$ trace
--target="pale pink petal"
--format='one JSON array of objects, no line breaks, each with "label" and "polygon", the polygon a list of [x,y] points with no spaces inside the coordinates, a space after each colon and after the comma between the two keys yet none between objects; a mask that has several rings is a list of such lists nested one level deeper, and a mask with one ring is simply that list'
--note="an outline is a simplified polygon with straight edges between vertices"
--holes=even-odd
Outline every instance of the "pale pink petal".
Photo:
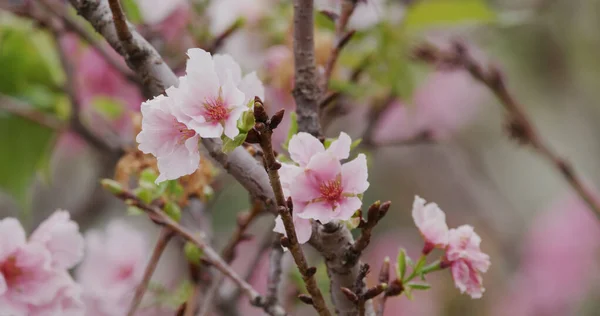
[{"label": "pale pink petal", "polygon": [[[307,171],[314,180],[315,185],[319,185],[324,182],[336,179],[337,176],[341,174],[342,168],[341,164],[337,158],[327,153],[318,153],[312,157],[306,167]],[[348,188],[352,189],[355,184],[353,181],[355,177],[349,177],[350,182],[346,181],[351,186]],[[343,182],[342,185],[345,189],[344,192],[354,192],[351,190],[347,190]],[[363,171],[355,168],[349,168],[357,172]]]},{"label": "pale pink petal", "polygon": [[231,139],[235,137],[239,134],[239,130],[237,126],[237,123],[243,112],[247,111],[249,109],[248,108],[244,106],[240,106],[233,109],[229,114],[229,116],[225,122],[224,130],[224,134]]},{"label": "pale pink petal", "polygon": [[282,187],[285,198],[291,196],[290,189],[295,183],[295,179],[298,174],[302,172],[302,169],[294,165],[287,163],[282,163],[282,167],[279,170],[279,174]]},{"label": "pale pink petal", "polygon": [[233,109],[239,107],[245,107],[244,100],[245,102],[245,96],[243,92],[239,90],[233,80],[231,73],[229,72],[228,78],[222,86],[222,96],[224,104],[226,105],[228,109]]},{"label": "pale pink petal", "polygon": [[369,186],[368,177],[368,172],[366,156],[363,154],[359,154],[354,160],[348,162],[341,166],[342,182],[342,186],[345,193],[349,193],[360,194],[366,191]]},{"label": "pale pink petal", "polygon": [[63,285],[62,280],[55,270],[51,268],[51,258],[50,254],[45,248],[38,244],[34,243],[29,243],[19,249],[15,257],[15,264],[21,271],[22,275],[16,279],[9,289],[13,298],[31,304],[44,304],[50,302],[57,292]]},{"label": "pale pink petal", "polygon": [[7,291],[8,287],[6,281],[6,280],[3,273],[0,273],[0,297]]},{"label": "pale pink petal", "polygon": [[318,185],[314,183],[316,182],[309,176],[307,171],[303,172],[298,172],[294,182],[290,184],[290,194],[292,198],[294,205],[294,212],[300,212],[303,208],[303,203],[320,197],[321,195]]},{"label": "pale pink petal", "polygon": [[53,266],[59,269],[70,269],[82,259],[84,248],[84,241],[83,237],[80,233],[78,224],[70,219],[70,215],[68,211],[58,210],[38,226],[31,236],[29,241],[38,243],[45,247],[50,253],[52,257]]},{"label": "pale pink petal", "polygon": [[242,77],[241,69],[239,65],[230,55],[226,54],[217,54],[213,56],[214,66],[221,86],[225,85],[228,78],[228,73],[230,73],[232,77],[231,78],[236,86],[241,83]]},{"label": "pale pink petal", "polygon": [[298,212],[294,209],[295,214],[299,217],[305,219],[312,219],[320,221],[323,225],[327,223],[334,219],[334,212],[333,208],[331,204],[326,202],[312,202],[314,203],[309,203],[303,208],[302,212]]},{"label": "pale pink petal", "polygon": [[23,228],[18,220],[14,218],[7,218],[0,220],[0,261],[2,261],[16,251],[20,247],[25,244],[26,240],[25,232]]},{"label": "pale pink petal", "polygon": [[327,152],[332,154],[340,160],[346,159],[349,157],[350,149],[352,142],[351,138],[345,133],[341,132],[338,138],[331,143],[327,150]]},{"label": "pale pink petal", "polygon": [[298,241],[299,244],[303,244],[307,242],[310,238],[312,234],[312,224],[310,220],[300,218],[296,217],[294,221],[295,228]]},{"label": "pale pink petal", "polygon": [[482,280],[481,275],[465,261],[461,260],[452,264],[451,269],[453,280],[454,278],[455,285],[460,291],[461,293],[465,293],[471,296],[471,298],[476,299],[481,298],[485,290],[482,284]]},{"label": "pale pink petal", "polygon": [[198,144],[199,138],[197,135],[186,140],[184,146],[178,146],[169,156],[158,157],[158,167],[160,174],[155,183],[159,183],[166,180],[171,180],[179,178],[179,177],[191,174],[197,170],[200,160],[200,155],[198,149]]},{"label": "pale pink petal", "polygon": [[217,72],[216,72],[214,63],[210,53],[198,48],[192,48],[187,51],[189,58],[186,65],[186,72],[188,76],[189,86],[198,100],[202,101],[210,97],[216,97],[220,86]]},{"label": "pale pink petal", "polygon": [[187,84],[188,77],[179,77],[179,87],[172,86],[165,91],[169,98],[172,98],[173,100],[169,105],[170,110],[171,114],[175,116],[178,121],[187,124],[191,119],[191,117],[183,112],[182,103],[187,102],[185,95],[188,82]]},{"label": "pale pink petal", "polygon": [[341,220],[350,220],[356,211],[360,209],[362,205],[361,199],[357,197],[346,197],[341,199],[341,201],[335,212],[335,218]]},{"label": "pale pink petal", "polygon": [[434,203],[430,203],[425,206],[426,201],[418,196],[415,196],[412,212],[413,219],[416,225],[427,242],[439,248],[443,248],[448,244],[449,240],[448,225],[447,227],[445,213]]},{"label": "pale pink petal", "polygon": [[291,159],[302,167],[306,166],[309,162],[311,157],[318,153],[325,151],[323,144],[316,138],[310,134],[305,132],[301,132],[291,137],[289,144],[288,149]]},{"label": "pale pink petal", "polygon": [[286,233],[284,225],[280,214],[275,219],[275,225],[273,231],[281,234],[286,235]]},{"label": "pale pink petal", "polygon": [[238,85],[239,90],[245,94],[246,100],[243,105],[245,105],[256,97],[258,97],[265,102],[265,90],[262,82],[257,76],[256,72],[251,72],[243,77],[242,81]]},{"label": "pale pink petal", "polygon": [[159,95],[153,99],[145,102],[141,105],[142,119],[142,130],[137,136],[136,140],[139,144],[139,148],[142,152],[152,154],[156,156],[165,155],[173,151],[177,140],[176,130],[174,128],[176,121],[175,117],[169,113],[169,104],[171,100],[163,95]]},{"label": "pale pink petal", "polygon": [[224,131],[224,127],[220,123],[216,122],[206,122],[190,121],[188,124],[189,128],[190,128],[197,132],[200,137],[205,138],[220,138]]}]

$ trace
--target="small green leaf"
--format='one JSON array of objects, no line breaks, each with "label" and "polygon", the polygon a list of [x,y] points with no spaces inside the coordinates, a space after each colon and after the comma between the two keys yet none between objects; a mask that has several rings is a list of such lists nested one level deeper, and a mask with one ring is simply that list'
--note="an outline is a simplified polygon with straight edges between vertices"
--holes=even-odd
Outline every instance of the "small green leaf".
[{"label": "small green leaf", "polygon": [[128,206],[127,211],[126,209],[126,214],[131,216],[135,216],[140,215],[144,213],[144,211],[135,206]]},{"label": "small green leaf", "polygon": [[247,133],[239,133],[233,140],[225,136],[223,136],[223,142],[222,151],[225,153],[229,153],[231,152],[238,147],[243,144],[247,136]]},{"label": "small green leaf", "polygon": [[358,138],[360,139],[357,139],[351,143],[350,149],[352,150],[359,146],[362,141],[362,138]]},{"label": "small green leaf", "polygon": [[496,15],[484,0],[422,0],[409,7],[403,21],[404,26],[407,31],[415,31],[434,26],[443,25],[451,25],[472,22],[481,22],[479,23],[491,22],[495,20]]},{"label": "small green leaf", "polygon": [[410,287],[405,287],[403,292],[410,301],[414,300],[414,298],[412,294],[412,288]]},{"label": "small green leaf", "polygon": [[328,149],[331,144],[337,139],[335,138],[326,138],[323,143],[325,149]]},{"label": "small green leaf", "polygon": [[431,288],[431,285],[427,284],[426,284],[409,283],[406,285],[412,289],[417,290],[427,290]]},{"label": "small green leaf", "polygon": [[155,197],[155,193],[154,190],[146,188],[140,187],[138,187],[133,191],[134,195],[140,199],[143,203],[149,204],[153,201]]},{"label": "small green leaf", "polygon": [[123,189],[120,183],[111,179],[103,179],[100,181],[102,186],[111,193],[117,195],[123,193]]},{"label": "small green leaf", "polygon": [[289,142],[293,136],[297,134],[298,132],[298,127],[297,116],[296,112],[292,111],[291,113],[290,111],[290,126],[288,131],[288,135],[286,140],[282,147],[287,150],[288,148]]},{"label": "small green leaf", "polygon": [[157,179],[158,175],[154,170],[150,168],[146,168],[140,173],[139,180],[140,182],[144,181],[143,182],[155,183],[156,179]]},{"label": "small green leaf", "polygon": [[203,188],[203,192],[204,198],[208,201],[214,198],[215,193],[213,188],[211,186],[207,185],[206,184]]},{"label": "small green leaf", "polygon": [[174,220],[174,221],[179,222],[181,218],[181,210],[179,206],[179,205],[172,201],[167,201],[169,202],[166,202],[164,207],[163,209],[166,214]]},{"label": "small green leaf", "polygon": [[105,118],[108,120],[114,120],[119,118],[123,115],[124,109],[122,102],[110,97],[99,96],[93,98],[91,102],[93,108]]},{"label": "small green leaf", "polygon": [[396,266],[396,273],[400,280],[404,280],[404,278],[406,270],[406,264],[407,256],[405,250],[406,249],[401,248],[398,255]]},{"label": "small green leaf", "polygon": [[193,264],[198,265],[200,264],[200,261],[203,255],[203,251],[195,245],[189,241],[185,244],[184,248],[184,252],[189,262]]},{"label": "small green leaf", "polygon": [[246,133],[253,128],[255,124],[255,120],[254,116],[253,111],[247,111],[242,113],[241,118],[238,120],[237,125],[238,129],[242,132]]},{"label": "small green leaf", "polygon": [[173,199],[177,199],[181,197],[184,193],[184,189],[182,185],[176,180],[165,181],[167,184],[166,194],[171,198]]},{"label": "small green leaf", "polygon": [[129,21],[130,21],[135,24],[137,24],[141,23],[143,19],[142,18],[141,12],[135,0],[121,0],[121,3]]},{"label": "small green leaf", "polygon": [[334,31],[335,29],[335,23],[331,18],[326,15],[322,13],[319,13],[315,15],[315,25],[317,29],[320,29]]}]

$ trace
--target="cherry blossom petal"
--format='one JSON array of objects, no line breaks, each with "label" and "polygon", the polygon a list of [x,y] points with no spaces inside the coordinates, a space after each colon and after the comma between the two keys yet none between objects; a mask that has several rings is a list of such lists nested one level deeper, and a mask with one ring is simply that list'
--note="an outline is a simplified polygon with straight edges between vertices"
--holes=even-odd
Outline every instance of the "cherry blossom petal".
[{"label": "cherry blossom petal", "polygon": [[427,242],[439,248],[445,248],[449,241],[448,228],[446,221],[445,213],[434,203],[430,203],[425,206],[426,201],[418,196],[415,196],[412,212],[413,219],[416,225]]},{"label": "cherry blossom petal", "polygon": [[279,170],[279,174],[282,187],[283,191],[285,197],[289,197],[291,194],[290,189],[295,183],[295,177],[303,171],[300,167],[290,164],[286,163],[282,163],[282,167]]},{"label": "cherry blossom petal", "polygon": [[232,77],[231,72],[228,72],[228,78],[222,86],[222,96],[224,104],[229,108],[227,109],[233,109],[239,107],[245,107],[244,101],[245,97],[244,93],[238,89],[236,84],[234,82]]},{"label": "cherry blossom petal", "polygon": [[83,237],[80,233],[78,224],[70,219],[70,215],[68,211],[58,210],[40,224],[30,237],[30,241],[38,243],[45,247],[50,253],[52,257],[53,266],[59,269],[70,269],[83,258],[84,245],[84,241]]},{"label": "cherry blossom petal", "polygon": [[203,138],[220,138],[224,131],[224,127],[218,122],[206,122],[190,121],[188,124],[189,127],[195,131]]},{"label": "cherry blossom petal", "polygon": [[336,212],[335,218],[341,220],[350,220],[356,211],[360,209],[362,205],[362,200],[357,197],[346,197],[341,200],[340,205],[336,208]]},{"label": "cherry blossom petal", "polygon": [[258,97],[265,102],[265,89],[261,80],[257,76],[256,72],[251,72],[243,77],[242,81],[239,83],[238,87],[245,95],[246,99],[243,105],[246,105],[252,100],[256,97]]},{"label": "cherry blossom petal", "polygon": [[18,220],[14,218],[7,218],[0,220],[0,261],[2,261],[6,258],[14,253],[19,247],[23,246],[26,242],[26,237],[25,232],[23,228]]},{"label": "cherry blossom petal", "polygon": [[[320,197],[321,194],[318,187],[305,170],[304,172],[299,172],[295,178],[294,183],[290,184],[290,192],[294,205],[294,212],[300,212],[303,207],[303,203]],[[295,207],[299,205],[299,208]]]},{"label": "cherry blossom petal", "polygon": [[249,109],[248,108],[244,106],[234,108],[229,114],[229,116],[227,119],[225,123],[224,130],[224,134],[231,139],[235,138],[239,133],[239,129],[238,131],[237,123],[243,112],[247,111]]},{"label": "cherry blossom petal", "polygon": [[231,78],[236,86],[241,82],[242,78],[242,74],[241,69],[239,65],[230,55],[226,54],[217,54],[212,57],[213,59],[215,70],[219,79],[219,82],[221,86],[225,85],[228,79],[228,74],[230,73],[232,77]]},{"label": "cherry blossom petal", "polygon": [[196,93],[196,95],[201,101],[208,97],[212,97],[216,96],[220,85],[218,75],[215,69],[215,65],[210,53],[198,48],[192,48],[187,51],[189,58],[186,64],[186,72],[188,76],[190,85]]},{"label": "cherry blossom petal", "polygon": [[341,166],[342,182],[343,189],[345,193],[349,193],[360,194],[364,192],[368,189],[369,185],[368,178],[368,170],[366,156],[363,154],[359,154],[354,160],[350,161]]},{"label": "cherry blossom petal", "polygon": [[325,150],[323,144],[316,138],[310,134],[305,132],[301,132],[291,137],[289,144],[288,149],[291,159],[302,167],[306,166],[309,162],[311,157],[318,153],[324,152]]},{"label": "cherry blossom petal", "polygon": [[[341,173],[342,169],[342,165],[337,158],[327,153],[318,153],[311,158],[306,168],[308,173],[313,177],[316,182],[315,185],[319,185],[323,182],[336,179],[337,176]],[[350,169],[357,172],[361,171],[361,170]],[[353,191],[348,191],[344,190],[347,192],[351,192]]]},{"label": "cherry blossom petal", "polygon": [[323,225],[333,220],[333,208],[331,204],[327,202],[313,202],[307,204],[304,208],[302,212],[298,212],[297,216],[304,219],[312,219],[320,221]]},{"label": "cherry blossom petal", "polygon": [[185,141],[185,146],[179,146],[170,155],[158,158],[158,168],[160,172],[159,176],[156,180],[156,184],[166,180],[171,180],[179,178],[179,177],[191,174],[197,170],[200,160],[200,155],[198,149],[198,143],[199,139],[197,135],[190,138]]},{"label": "cherry blossom petal", "polygon": [[350,149],[352,142],[351,138],[345,133],[341,132],[338,138],[331,143],[327,150],[327,152],[332,154],[340,160],[347,159],[350,153]]},{"label": "cherry blossom petal", "polygon": [[310,220],[299,218],[297,216],[295,221],[294,219],[294,224],[295,226],[298,243],[301,244],[308,242],[312,234],[312,224]]}]

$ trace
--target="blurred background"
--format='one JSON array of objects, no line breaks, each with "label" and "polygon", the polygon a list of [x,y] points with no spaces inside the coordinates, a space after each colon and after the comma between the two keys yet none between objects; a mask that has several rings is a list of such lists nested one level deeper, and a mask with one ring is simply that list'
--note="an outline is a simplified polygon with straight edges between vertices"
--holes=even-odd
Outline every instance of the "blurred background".
[{"label": "blurred background", "polygon": [[[370,187],[363,200],[367,205],[377,200],[392,200],[392,207],[385,220],[375,229],[376,236],[364,258],[376,272],[385,256],[395,257],[402,246],[415,258],[423,243],[409,213],[415,194],[438,204],[446,212],[450,227],[470,223],[483,238],[482,249],[492,257],[491,270],[484,276],[485,294],[481,300],[472,300],[456,291],[448,273],[433,274],[431,291],[415,293],[414,302],[404,297],[389,299],[385,315],[597,315],[600,307],[600,223],[553,166],[545,158],[508,137],[503,107],[492,94],[463,70],[429,66],[410,58],[416,46],[426,41],[444,48],[459,39],[479,63],[499,66],[510,89],[550,147],[570,161],[587,186],[595,189],[600,182],[600,124],[600,89],[600,0],[367,0],[360,3],[348,26],[358,31],[343,51],[329,87],[341,96],[329,104],[322,125],[327,136],[336,137],[341,130],[364,141],[356,150],[368,153]],[[139,104],[148,98],[117,53],[63,1],[46,0],[32,1],[0,1],[0,218],[15,216],[31,231],[57,208],[69,210],[84,232],[104,232],[116,222],[124,223],[143,238],[149,255],[159,230],[143,216],[138,216],[100,187],[99,178],[114,178],[133,187],[153,161],[136,151],[135,136],[139,130]],[[185,67],[185,51],[192,46],[232,55],[247,73],[256,70],[268,89],[265,102],[271,113],[282,107],[292,112],[293,62],[291,31],[292,6],[288,1],[264,0],[122,0],[127,16],[180,75]],[[206,158],[200,171],[181,184],[185,191],[181,203],[186,224],[203,226],[219,250],[235,229],[239,214],[251,207],[248,196],[240,185]],[[253,238],[240,244],[234,264],[241,274],[251,268],[250,280],[264,293],[269,254],[263,244],[274,220],[266,214],[253,222],[248,230]],[[170,287],[186,275],[185,258],[173,243],[172,252],[161,260],[157,277]],[[316,61],[323,66],[333,45],[333,23],[324,13],[316,14]],[[340,0],[316,0],[318,11],[339,12]],[[285,258],[286,283],[295,284],[290,258]],[[278,144],[285,140],[290,120],[287,115],[277,137]],[[242,315],[262,315],[241,301]],[[297,315],[311,314],[303,306],[295,305]],[[316,266],[321,258],[308,250]],[[258,253],[257,266],[249,264]]]}]

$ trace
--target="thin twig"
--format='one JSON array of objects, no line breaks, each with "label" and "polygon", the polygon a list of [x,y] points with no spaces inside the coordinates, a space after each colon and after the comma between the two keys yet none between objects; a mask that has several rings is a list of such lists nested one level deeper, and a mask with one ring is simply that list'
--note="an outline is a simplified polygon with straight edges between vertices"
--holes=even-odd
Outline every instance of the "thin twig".
[{"label": "thin twig", "polygon": [[271,247],[271,252],[269,258],[269,270],[267,286],[266,302],[273,302],[277,303],[278,299],[279,286],[281,282],[282,266],[282,260],[284,252],[281,246],[280,241],[280,235],[275,233]]},{"label": "thin twig", "polygon": [[[237,285],[245,294],[249,298],[251,305],[263,308],[264,300],[260,295],[253,287],[237,274],[218,254],[210,245],[207,241],[185,228],[165,214],[162,209],[156,206],[147,204],[142,201],[135,195],[128,191],[120,189],[116,191],[107,184],[103,183],[115,196],[124,201],[129,205],[135,206],[144,211],[148,214],[149,218],[157,224],[168,228],[178,235],[190,242],[203,251],[203,258]],[[277,306],[276,312],[271,315],[287,315],[281,306]]]},{"label": "thin twig", "polygon": [[112,67],[123,75],[127,80],[140,85],[139,79],[122,63],[113,57],[105,47],[94,38],[94,36],[87,31],[84,26],[71,16],[67,11],[66,5],[59,8],[57,8],[46,0],[39,1],[41,5],[55,16],[63,21],[66,27],[71,31],[75,33],[86,42]]},{"label": "thin twig", "polygon": [[361,217],[361,221],[358,226],[361,230],[361,235],[358,237],[353,246],[352,249],[359,257],[369,244],[371,237],[372,231],[379,222],[387,213],[392,203],[389,201],[382,203],[378,201],[370,206],[368,210],[367,219],[366,223]]},{"label": "thin twig", "polygon": [[197,301],[197,299],[200,293],[200,284],[196,283],[195,283],[193,287],[193,290],[191,294],[186,302],[185,313],[184,311],[184,316],[193,316],[196,309]]},{"label": "thin twig", "polygon": [[0,94],[0,110],[8,112],[53,130],[60,131],[64,130],[67,126],[59,119],[52,115],[46,114],[15,98]]},{"label": "thin twig", "polygon": [[118,37],[121,42],[127,47],[133,38],[131,31],[130,31],[126,17],[119,0],[108,0],[111,12],[112,12],[114,24],[116,31]]},{"label": "thin twig", "polygon": [[[390,275],[390,258],[386,257],[383,262],[380,270],[379,277],[379,283],[382,284],[387,284],[389,283]],[[377,311],[377,316],[383,316],[387,297],[386,295],[382,295],[380,299],[379,300],[379,307]]]},{"label": "thin twig", "polygon": [[283,116],[283,109],[269,119],[265,111],[261,100],[256,97],[254,111],[255,118],[257,123],[252,131],[256,134],[263,152],[264,163],[275,195],[275,199],[284,225],[287,237],[282,237],[282,245],[289,249],[300,272],[304,281],[307,290],[311,296],[313,301],[313,306],[321,316],[327,316],[331,315],[327,307],[321,292],[318,286],[315,278],[316,268],[308,266],[305,256],[298,242],[294,225],[291,211],[283,193],[278,171],[281,165],[276,159],[273,149],[272,142],[272,137],[273,131],[281,121]]},{"label": "thin twig", "polygon": [[508,90],[505,80],[500,71],[496,66],[485,67],[472,58],[464,44],[455,41],[452,50],[444,51],[431,44],[425,44],[417,48],[414,55],[417,59],[443,67],[461,67],[470,73],[472,77],[490,89],[501,102],[508,114],[508,125],[510,136],[523,144],[528,145],[548,160],[592,210],[600,217],[600,202],[578,176],[569,162],[554,152],[541,137],[524,111],[522,106]]},{"label": "thin twig", "polygon": [[140,304],[144,295],[147,290],[148,285],[157,266],[159,260],[167,246],[169,241],[173,236],[173,232],[168,228],[163,227],[160,232],[159,237],[156,243],[150,259],[144,271],[143,277],[141,283],[137,286],[134,297],[130,305],[129,310],[127,314],[129,316],[133,316]]},{"label": "thin twig", "polygon": [[354,34],[353,30],[346,32],[346,26],[359,0],[341,0],[341,12],[339,16],[336,20],[335,31],[335,39],[336,43],[333,47],[325,66],[324,78],[323,82],[322,91],[327,91],[330,79],[341,51]]},{"label": "thin twig", "polygon": [[297,106],[298,124],[300,130],[307,132],[317,137],[321,136],[318,112],[319,112],[318,104],[321,97],[317,74],[314,44],[314,17],[313,0],[293,0],[294,12],[294,23],[293,40],[294,62],[295,67],[293,95]]},{"label": "thin twig", "polygon": [[208,46],[207,51],[213,54],[217,52],[220,49],[227,39],[244,26],[244,20],[236,20],[226,29],[221,33],[215,37],[210,45]]}]

